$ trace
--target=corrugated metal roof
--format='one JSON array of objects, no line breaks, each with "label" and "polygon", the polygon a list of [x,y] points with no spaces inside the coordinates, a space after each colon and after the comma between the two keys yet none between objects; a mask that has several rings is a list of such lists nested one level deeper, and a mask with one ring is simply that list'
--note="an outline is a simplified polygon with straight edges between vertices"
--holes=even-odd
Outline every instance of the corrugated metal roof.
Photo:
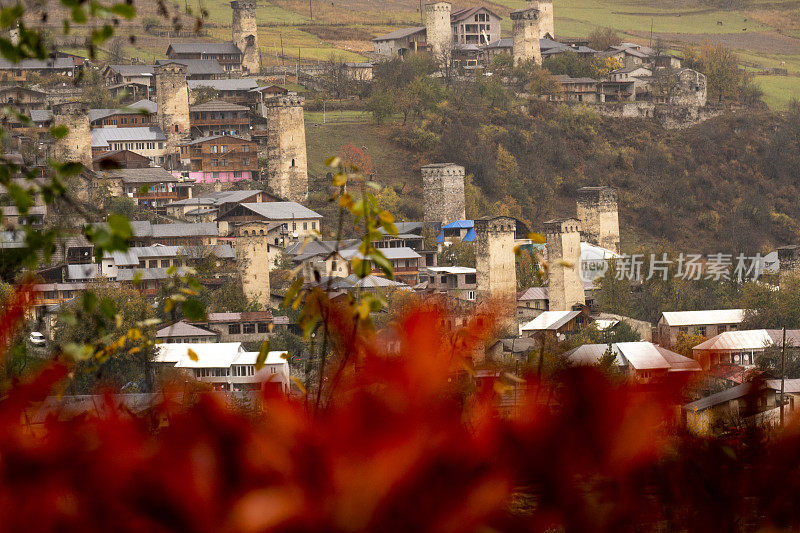
[{"label": "corrugated metal roof", "polygon": [[153,142],[163,141],[167,140],[160,128],[155,126],[147,127],[104,128],[96,128],[91,130],[91,144],[93,148],[108,147],[110,142],[134,142],[138,141]]},{"label": "corrugated metal roof", "polygon": [[669,369],[670,365],[655,346],[649,342],[624,342],[620,343],[615,343],[613,346],[632,367],[638,370],[663,369]]},{"label": "corrugated metal roof", "polygon": [[726,390],[700,399],[694,402],[687,404],[682,407],[683,410],[696,412],[736,399],[746,396],[754,388],[754,382],[747,382]]},{"label": "corrugated metal roof", "polygon": [[[793,393],[795,394],[800,393],[800,379],[784,379],[784,393]],[[776,379],[774,380],[766,380],[766,384],[768,388],[780,391],[781,387],[781,379]]]},{"label": "corrugated metal roof", "polygon": [[375,41],[394,40],[402,38],[422,32],[427,30],[424,26],[420,27],[415,27],[398,29],[384,35],[371,39]]},{"label": "corrugated metal roof", "polygon": [[107,175],[112,178],[116,178],[121,179],[123,183],[137,184],[154,183],[179,182],[179,179],[162,167],[145,167],[147,168],[125,169],[118,169],[107,171]]},{"label": "corrugated metal roof", "polygon": [[187,76],[210,75],[225,74],[225,71],[216,59],[179,59],[165,60],[161,59],[156,61],[158,65],[170,62],[182,64],[187,66]]},{"label": "corrugated metal roof", "polygon": [[[562,355],[572,364],[578,366],[592,366],[597,365],[603,355],[610,346],[607,344],[585,344],[568,351]],[[624,361],[620,358],[618,350],[612,348],[616,355],[615,363],[619,366],[624,366]]]},{"label": "corrugated metal roof", "polygon": [[299,219],[319,219],[324,218],[320,214],[296,202],[285,201],[283,202],[242,203],[241,205],[251,211],[270,220],[281,221]]},{"label": "corrugated metal roof", "polygon": [[[219,42],[209,42],[198,41],[194,42],[174,42],[170,43],[166,54],[169,55],[170,48],[175,53],[182,54],[186,53],[191,54],[201,53],[212,54],[242,54],[241,50],[231,41]],[[179,59],[174,61],[180,61]]]},{"label": "corrugated metal roof", "polygon": [[259,86],[255,79],[247,78],[243,78],[241,79],[230,79],[208,80],[188,80],[188,85],[189,89],[195,89],[199,87],[210,87],[219,91],[248,91]]},{"label": "corrugated metal roof", "polygon": [[75,65],[72,59],[68,58],[53,58],[44,60],[32,59],[23,59],[16,64],[4,58],[0,58],[0,70],[46,70],[50,69],[63,70],[71,70],[75,69]]},{"label": "corrugated metal roof", "polygon": [[247,111],[249,108],[217,99],[203,103],[190,106],[190,112],[215,111]]},{"label": "corrugated metal roof", "polygon": [[558,329],[579,315],[582,311],[545,311],[533,320],[522,326],[522,331],[535,331],[556,330]]},{"label": "corrugated metal roof", "polygon": [[231,135],[211,135],[209,136],[201,137],[181,144],[186,146],[199,144],[210,141],[218,139],[232,139],[248,141],[242,137],[235,136]]},{"label": "corrugated metal roof", "polygon": [[741,323],[744,317],[744,309],[723,309],[721,310],[705,310],[689,311],[663,312],[662,317],[667,325],[672,326],[707,325],[722,324],[737,324]]},{"label": "corrugated metal roof", "polygon": [[156,333],[156,338],[185,337],[217,337],[217,333],[209,331],[187,323],[183,321],[179,321],[169,326],[159,329]]},{"label": "corrugated metal roof", "polygon": [[161,224],[153,224],[148,221],[131,221],[134,237],[175,237],[198,236],[218,236],[218,229],[216,223],[211,222],[207,223],[183,223]]},{"label": "corrugated metal roof", "polygon": [[435,273],[462,274],[476,274],[476,268],[467,267],[453,266],[451,267],[445,266],[443,267],[426,267],[426,269]]},{"label": "corrugated metal roof", "polygon": [[53,120],[53,115],[52,110],[35,110],[30,110],[30,117],[33,122],[48,122]]},{"label": "corrugated metal roof", "polygon": [[517,301],[541,300],[545,300],[549,299],[549,293],[547,287],[531,287],[519,294]]},{"label": "corrugated metal roof", "polygon": [[71,281],[83,281],[97,278],[99,275],[99,265],[93,263],[87,264],[67,265],[67,278]]},{"label": "corrugated metal roof", "polygon": [[[782,330],[773,330],[757,329],[755,330],[734,330],[721,333],[694,347],[692,351],[722,351],[761,350],[768,346],[782,346]],[[786,330],[787,346],[800,346],[800,330]]]},{"label": "corrugated metal roof", "polygon": [[[407,247],[399,247],[397,248],[382,248],[380,250],[388,260],[413,259],[420,259],[422,256],[412,249]],[[350,249],[348,250],[342,250],[340,253],[341,257],[348,260],[354,256],[362,257],[360,253],[357,249]]]},{"label": "corrugated metal roof", "polygon": [[165,258],[169,258],[181,256],[201,258],[206,254],[213,255],[221,259],[232,259],[236,257],[235,251],[231,245],[227,244],[220,244],[209,246],[171,246],[157,245],[142,247],[133,247],[124,252],[120,251],[113,252],[105,258],[111,258],[116,266],[137,266],[142,259]]}]

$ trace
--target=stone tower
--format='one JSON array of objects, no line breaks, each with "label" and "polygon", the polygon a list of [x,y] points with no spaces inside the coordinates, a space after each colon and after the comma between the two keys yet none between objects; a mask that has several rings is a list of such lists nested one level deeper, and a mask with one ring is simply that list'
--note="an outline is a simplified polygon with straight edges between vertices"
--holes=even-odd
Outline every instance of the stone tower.
[{"label": "stone tower", "polygon": [[511,12],[513,41],[512,48],[512,52],[514,63],[517,64],[530,60],[534,60],[537,65],[542,65],[542,60],[539,40],[540,36],[540,10],[533,8],[525,9]]},{"label": "stone tower", "polygon": [[440,62],[445,62],[449,60],[453,42],[451,22],[451,3],[442,1],[427,3],[425,8],[426,39],[430,53]]},{"label": "stone tower", "polygon": [[585,240],[590,243],[618,253],[620,252],[620,237],[618,207],[618,193],[616,189],[609,187],[583,187],[578,190],[577,203],[577,217],[581,223]]},{"label": "stone tower", "polygon": [[510,333],[515,330],[516,316],[516,258],[514,252],[516,224],[515,219],[507,217],[486,217],[475,220],[476,239],[475,243],[477,284],[477,292],[476,297],[479,302],[490,300],[500,307],[497,315],[503,318],[500,321],[501,329]]},{"label": "stone tower", "polygon": [[800,278],[800,245],[789,245],[777,248],[779,264],[779,284],[780,288],[785,288],[787,281],[793,278]]},{"label": "stone tower", "polygon": [[189,97],[187,79],[187,66],[172,61],[154,66],[154,75],[156,90],[157,116],[158,123],[166,137],[165,161],[164,166],[169,169],[175,168],[179,163],[178,145],[190,134],[189,105]]},{"label": "stone tower", "polygon": [[465,204],[464,183],[465,171],[464,167],[451,163],[439,163],[423,166],[421,170],[423,182],[424,208],[424,223],[438,226],[465,219]]},{"label": "stone tower", "polygon": [[267,174],[266,178],[270,187],[275,194],[288,200],[301,203],[308,199],[308,188],[307,160],[303,105],[305,100],[297,94],[267,98],[263,105],[264,115],[267,120]]},{"label": "stone tower", "polygon": [[92,156],[90,124],[87,106],[80,102],[68,102],[55,105],[52,108],[54,125],[64,125],[70,130],[64,138],[54,140],[54,155],[57,160],[79,162],[89,169],[92,169]]},{"label": "stone tower", "polygon": [[555,34],[554,29],[554,17],[553,0],[526,0],[527,8],[531,8],[538,9],[540,13],[539,29],[540,29],[539,37],[542,38],[554,39]]},{"label": "stone tower", "polygon": [[270,285],[269,274],[270,268],[269,247],[267,239],[264,235],[249,235],[245,232],[236,236],[236,252],[237,268],[242,278],[244,296],[250,301],[256,301],[265,309],[270,308]]},{"label": "stone tower", "polygon": [[585,304],[585,297],[582,279],[580,277],[580,233],[581,229],[579,220],[574,219],[552,220],[545,223],[545,231],[547,242],[547,260],[549,267],[549,311],[562,311],[571,310],[574,304]]},{"label": "stone tower", "polygon": [[260,73],[261,69],[260,51],[258,44],[258,32],[255,7],[255,0],[235,0],[230,3],[232,8],[232,36],[234,44],[242,51],[243,55],[242,67],[245,72],[252,75]]}]

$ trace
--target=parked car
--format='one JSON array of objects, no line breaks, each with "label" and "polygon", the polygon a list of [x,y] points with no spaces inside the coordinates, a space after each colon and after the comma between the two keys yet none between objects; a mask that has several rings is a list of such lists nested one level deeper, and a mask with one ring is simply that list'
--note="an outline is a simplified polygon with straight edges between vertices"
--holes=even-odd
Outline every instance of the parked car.
[{"label": "parked car", "polygon": [[42,333],[34,331],[30,333],[29,338],[30,343],[36,346],[46,346],[46,338]]}]

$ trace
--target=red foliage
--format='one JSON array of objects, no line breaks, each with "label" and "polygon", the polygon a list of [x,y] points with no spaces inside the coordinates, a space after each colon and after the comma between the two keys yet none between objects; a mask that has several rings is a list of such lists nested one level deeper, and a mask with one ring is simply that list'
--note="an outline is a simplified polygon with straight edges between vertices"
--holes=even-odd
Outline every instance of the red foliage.
[{"label": "red foliage", "polygon": [[343,163],[348,167],[354,167],[365,176],[371,176],[374,171],[374,165],[371,156],[365,152],[364,148],[359,147],[356,145],[351,143],[346,145],[342,146],[339,156]]},{"label": "red foliage", "polygon": [[[752,525],[799,526],[800,513],[793,501],[799,487],[800,435],[793,427],[779,441],[769,442],[756,433],[746,433],[734,448],[725,442],[675,435],[671,428],[673,387],[646,391],[612,384],[595,369],[570,370],[555,383],[532,384],[527,401],[511,419],[497,418],[490,389],[469,397],[462,392],[472,352],[488,339],[492,323],[488,315],[477,317],[462,329],[450,329],[447,313],[435,305],[423,305],[411,311],[397,323],[401,352],[389,354],[369,332],[351,336],[354,317],[340,313],[334,316],[340,346],[359,356],[338,362],[339,387],[320,410],[310,410],[304,402],[274,397],[266,399],[265,413],[254,420],[234,411],[215,395],[202,395],[195,406],[185,409],[167,402],[158,409],[169,425],[154,432],[147,419],[128,416],[110,406],[101,417],[84,416],[65,421],[48,420],[43,431],[35,434],[25,425],[25,406],[43,398],[67,370],[60,365],[47,370],[30,383],[17,385],[0,406],[0,528],[11,531],[382,531],[473,531],[488,526],[503,531],[543,531],[560,526],[572,531],[620,531],[662,528],[690,531],[733,530]],[[516,495],[528,503],[509,511],[509,504]]]}]

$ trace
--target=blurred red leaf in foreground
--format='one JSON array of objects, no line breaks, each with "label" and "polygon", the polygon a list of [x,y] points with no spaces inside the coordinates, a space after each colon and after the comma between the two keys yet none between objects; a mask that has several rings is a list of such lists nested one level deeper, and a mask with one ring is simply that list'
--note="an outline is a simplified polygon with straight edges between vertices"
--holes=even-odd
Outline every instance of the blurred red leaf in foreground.
[{"label": "blurred red leaf in foreground", "polygon": [[526,399],[511,417],[498,417],[492,390],[469,394],[471,356],[491,337],[491,315],[476,316],[461,329],[451,328],[448,314],[436,304],[421,304],[406,314],[395,325],[399,348],[390,350],[367,332],[353,335],[352,317],[340,314],[333,322],[339,335],[337,345],[358,355],[358,361],[341,354],[332,371],[340,385],[318,409],[310,409],[305,402],[277,397],[264,398],[264,412],[255,418],[238,413],[216,395],[201,395],[191,408],[173,404],[168,393],[152,417],[131,416],[114,405],[110,394],[100,416],[80,416],[65,420],[49,419],[40,431],[32,431],[27,416],[66,374],[66,367],[54,364],[29,383],[18,383],[0,403],[0,529],[11,531],[195,531],[199,532],[324,531],[544,531],[559,527],[567,531],[735,531],[800,525],[800,508],[793,503],[800,485],[798,446],[800,435],[794,427],[772,440],[753,430],[736,443],[683,436],[673,425],[676,385],[648,390],[612,383],[596,369],[572,369],[548,382],[528,381]]}]

